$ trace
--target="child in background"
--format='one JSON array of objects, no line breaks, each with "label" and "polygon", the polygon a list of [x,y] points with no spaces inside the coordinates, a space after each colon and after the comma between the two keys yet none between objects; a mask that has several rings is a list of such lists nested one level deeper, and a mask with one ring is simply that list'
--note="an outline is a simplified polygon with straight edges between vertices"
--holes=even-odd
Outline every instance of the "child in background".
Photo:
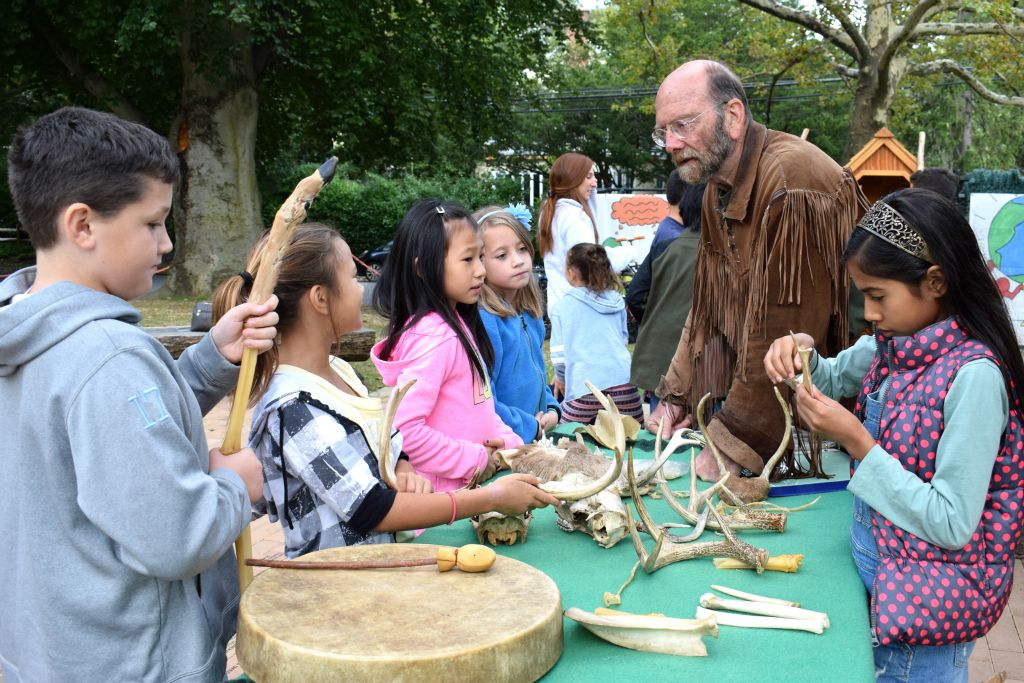
[{"label": "child in background", "polygon": [[613,271],[605,249],[600,245],[581,243],[568,250],[566,261],[566,276],[573,288],[549,312],[552,324],[550,352],[555,371],[555,394],[563,396],[561,422],[593,423],[600,405],[586,385],[587,381],[601,389],[617,406],[621,414],[631,416],[641,422],[643,418],[643,407],[639,392],[629,382],[631,359],[628,351],[625,304],[619,291],[620,283]]},{"label": "child in background", "polygon": [[[383,415],[382,400],[370,396],[349,363],[329,353],[340,336],[361,328],[362,285],[355,280],[355,268],[349,247],[334,229],[310,223],[298,227],[281,259],[277,285],[280,344],[258,358],[252,397],[259,400],[253,413],[250,443],[262,462],[267,506],[272,521],[280,520],[284,533],[286,554],[291,558],[320,549],[366,543],[394,543],[394,532],[441,524],[495,509],[514,515],[555,501],[534,486],[538,480],[528,476],[510,475],[485,488],[435,495],[429,482],[417,475],[402,452],[400,434],[392,434],[390,458],[394,459],[398,493],[382,484],[376,452]],[[267,243],[265,237],[249,260],[249,271],[224,283],[215,296],[215,314],[245,298]]]},{"label": "child in background", "polygon": [[493,365],[494,355],[477,306],[485,274],[482,259],[482,242],[475,222],[463,208],[433,199],[416,203],[403,218],[395,234],[393,247],[374,292],[374,308],[389,320],[387,336],[372,348],[372,359],[388,386],[404,386],[411,380],[417,380],[400,405],[393,425],[402,433],[404,449],[413,467],[430,481],[436,491],[453,491],[475,480],[487,480],[498,467],[497,449],[520,446],[523,442],[496,414],[486,367]]},{"label": "child in background", "polygon": [[36,251],[36,266],[20,270],[0,283],[0,420],[5,450],[0,462],[0,533],[5,549],[0,555],[0,665],[4,681],[222,681],[226,672],[226,645],[234,632],[240,590],[232,544],[251,519],[251,503],[262,496],[258,460],[249,448],[228,457],[207,446],[202,419],[236,381],[243,348],[269,349],[275,335],[274,301],[235,307],[175,362],[160,343],[138,326],[140,315],[127,301],[148,293],[162,256],[172,251],[165,225],[180,164],[163,135],[108,114],[68,106],[41,118],[18,133],[8,151],[8,177],[17,214]]},{"label": "child in background", "polygon": [[522,204],[505,208],[489,207],[481,209],[474,215],[483,236],[486,279],[481,293],[480,315],[494,351],[494,363],[491,370],[495,407],[499,417],[526,443],[540,438],[558,422],[559,406],[548,386],[543,350],[545,333],[540,292],[532,271],[534,252],[529,232],[530,212]]},{"label": "child in background", "polygon": [[[812,429],[844,445],[856,467],[848,487],[855,497],[851,542],[855,563],[872,600],[870,615],[878,680],[967,681],[969,656],[975,644],[997,621],[1009,598],[1014,565],[1013,553],[1022,522],[1022,459],[1024,455],[1024,367],[1010,319],[967,222],[950,202],[927,190],[907,189],[886,196],[866,214],[850,237],[843,258],[856,285],[865,295],[865,316],[876,330],[833,359],[810,359],[814,390],[796,389],[799,414]],[[803,369],[789,336],[775,340],[764,360],[767,374],[776,383]],[[853,415],[833,399],[858,396]],[[814,346],[809,335],[796,335],[801,346]]]}]

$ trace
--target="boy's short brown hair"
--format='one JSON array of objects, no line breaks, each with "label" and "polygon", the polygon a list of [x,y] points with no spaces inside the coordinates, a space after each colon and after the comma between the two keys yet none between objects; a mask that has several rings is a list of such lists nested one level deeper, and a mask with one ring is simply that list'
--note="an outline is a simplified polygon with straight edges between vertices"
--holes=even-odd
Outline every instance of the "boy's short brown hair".
[{"label": "boy's short brown hair", "polygon": [[111,114],[75,107],[66,107],[46,115],[19,130],[8,151],[8,181],[19,220],[37,250],[50,249],[58,240],[56,216],[71,203],[82,202],[102,215],[109,216],[142,197],[146,177],[173,184],[180,176],[179,163],[165,138],[142,125],[126,121]]}]

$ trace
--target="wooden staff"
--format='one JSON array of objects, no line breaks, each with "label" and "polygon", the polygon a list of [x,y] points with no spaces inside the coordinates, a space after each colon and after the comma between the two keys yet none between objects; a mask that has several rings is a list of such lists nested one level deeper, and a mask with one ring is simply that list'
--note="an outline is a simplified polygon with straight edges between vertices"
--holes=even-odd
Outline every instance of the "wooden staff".
[{"label": "wooden staff", "polygon": [[[272,296],[277,281],[281,259],[295,228],[304,221],[310,204],[323,187],[332,180],[338,163],[337,157],[331,157],[312,174],[300,181],[294,190],[277,211],[269,234],[267,247],[261,259],[248,299],[253,302],[264,303]],[[241,449],[241,434],[244,417],[254,376],[257,353],[255,349],[244,348],[239,375],[235,391],[226,434],[221,450],[224,455],[234,454]],[[247,588],[253,577],[252,569],[245,561],[253,556],[250,528],[247,524],[235,544],[236,555],[241,592]]]}]

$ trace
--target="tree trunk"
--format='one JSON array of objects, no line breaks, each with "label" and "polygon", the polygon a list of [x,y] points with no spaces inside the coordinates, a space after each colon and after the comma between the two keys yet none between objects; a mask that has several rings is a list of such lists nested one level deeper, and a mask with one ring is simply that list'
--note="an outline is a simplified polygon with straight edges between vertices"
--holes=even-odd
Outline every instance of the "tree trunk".
[{"label": "tree trunk", "polygon": [[244,269],[246,255],[263,229],[255,167],[258,97],[248,31],[236,28],[229,32],[247,34],[232,36],[234,45],[246,46],[231,52],[225,61],[215,64],[200,54],[201,41],[186,30],[182,45],[184,73],[180,127],[176,134],[182,167],[182,179],[174,211],[175,255],[167,286],[173,293],[184,295],[207,295],[225,278]]}]

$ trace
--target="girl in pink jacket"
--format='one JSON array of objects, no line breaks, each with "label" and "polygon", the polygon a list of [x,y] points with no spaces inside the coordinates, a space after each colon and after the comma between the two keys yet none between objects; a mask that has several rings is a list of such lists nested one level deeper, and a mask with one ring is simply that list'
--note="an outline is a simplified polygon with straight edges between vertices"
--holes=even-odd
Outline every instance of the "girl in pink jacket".
[{"label": "girl in pink jacket", "polygon": [[403,434],[403,448],[414,468],[431,482],[435,491],[449,491],[463,487],[476,477],[479,482],[488,479],[497,470],[497,449],[521,446],[522,440],[497,417],[486,368],[493,364],[493,350],[479,316],[477,303],[485,276],[482,241],[470,214],[460,207],[435,200],[424,200],[411,207],[396,230],[393,246],[373,295],[374,308],[389,321],[387,336],[373,347],[372,358],[387,386],[403,386],[413,379],[417,381],[401,402],[393,425]]}]

